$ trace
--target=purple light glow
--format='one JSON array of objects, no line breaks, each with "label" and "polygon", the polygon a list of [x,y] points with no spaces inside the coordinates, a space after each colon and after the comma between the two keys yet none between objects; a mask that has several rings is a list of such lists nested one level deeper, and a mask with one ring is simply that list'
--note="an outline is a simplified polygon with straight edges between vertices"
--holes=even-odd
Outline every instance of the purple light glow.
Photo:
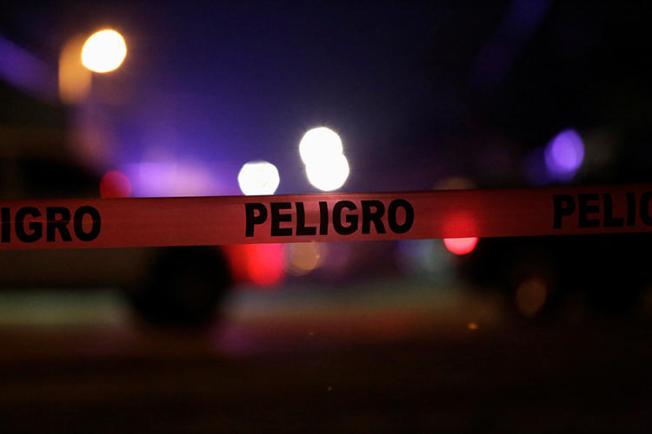
[{"label": "purple light glow", "polygon": [[573,129],[568,129],[562,131],[551,140],[546,147],[544,153],[546,168],[549,176],[556,180],[567,181],[573,178],[583,162],[585,150],[583,141],[579,134]]},{"label": "purple light glow", "polygon": [[55,85],[55,75],[53,71],[50,71],[46,64],[28,52],[7,39],[0,35],[0,78],[14,86],[20,88],[36,97],[48,99],[54,95]]},{"label": "purple light glow", "polygon": [[173,162],[141,162],[141,163],[125,165],[124,171],[132,183],[134,196],[139,197],[201,196],[218,194],[224,190],[211,173],[198,164],[184,164]]}]

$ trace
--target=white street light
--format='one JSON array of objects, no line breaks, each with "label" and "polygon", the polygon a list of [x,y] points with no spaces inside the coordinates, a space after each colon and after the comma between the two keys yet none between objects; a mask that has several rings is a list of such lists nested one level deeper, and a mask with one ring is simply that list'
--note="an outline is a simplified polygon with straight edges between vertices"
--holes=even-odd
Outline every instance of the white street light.
[{"label": "white street light", "polygon": [[274,193],[280,184],[280,177],[277,167],[271,163],[264,161],[252,161],[244,164],[239,172],[237,179],[241,192],[246,195],[270,195]]},{"label": "white street light", "polygon": [[121,66],[127,54],[127,47],[124,37],[116,31],[111,29],[104,29],[93,34],[87,39],[82,48],[81,55],[82,64],[88,69],[97,73],[107,73],[115,70]]}]

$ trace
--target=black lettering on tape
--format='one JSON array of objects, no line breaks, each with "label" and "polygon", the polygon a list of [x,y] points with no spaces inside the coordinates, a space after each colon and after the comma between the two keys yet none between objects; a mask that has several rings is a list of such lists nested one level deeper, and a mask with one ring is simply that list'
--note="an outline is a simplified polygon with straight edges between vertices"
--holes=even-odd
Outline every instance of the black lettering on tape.
[{"label": "black lettering on tape", "polygon": [[624,226],[624,217],[614,217],[613,211],[613,201],[611,195],[607,193],[603,193],[602,197],[603,197],[604,214],[603,219],[603,225],[606,227],[620,227]]},{"label": "black lettering on tape", "polygon": [[320,218],[320,224],[319,235],[328,235],[329,215],[328,210],[328,206],[327,202],[321,201],[319,202]]},{"label": "black lettering on tape", "polygon": [[5,243],[10,242],[11,238],[11,220],[10,222],[11,217],[9,208],[3,207],[0,212],[1,227],[0,234],[0,242]]},{"label": "black lettering on tape", "polygon": [[62,241],[73,241],[68,227],[71,217],[70,209],[63,207],[48,207],[46,210],[47,223],[46,228],[46,242],[52,242],[56,241],[56,233],[58,231]]},{"label": "black lettering on tape", "polygon": [[245,237],[254,237],[254,226],[265,222],[267,218],[267,209],[264,204],[260,203],[245,203]]},{"label": "black lettering on tape", "polygon": [[290,210],[292,206],[291,202],[272,202],[271,205],[271,236],[292,236],[292,228],[282,228],[280,223],[288,222],[292,221],[292,213],[281,213],[282,210]]},{"label": "black lettering on tape", "polygon": [[599,194],[587,193],[582,194],[578,194],[578,226],[584,228],[597,227],[601,224],[599,218],[590,218],[590,215],[600,213],[599,198]]},{"label": "black lettering on tape", "polygon": [[38,221],[32,221],[28,223],[29,232],[25,227],[25,220],[28,216],[34,218],[41,217],[41,212],[35,207],[22,207],[16,213],[16,234],[18,239],[23,242],[28,243],[34,242],[38,240],[42,237],[42,223]]},{"label": "black lettering on tape", "polygon": [[652,217],[650,214],[650,204],[652,197],[652,192],[645,192],[641,195],[640,204],[640,215],[641,219],[645,225],[650,226],[652,225]]},{"label": "black lettering on tape", "polygon": [[[99,236],[101,228],[101,217],[99,212],[96,208],[89,206],[82,206],[75,211],[74,216],[74,223],[73,221],[75,235],[79,240],[88,242],[94,240]],[[91,220],[91,225],[88,231],[84,231],[84,219],[87,215]]]},{"label": "black lettering on tape", "polygon": [[[388,221],[390,228],[394,233],[401,234],[408,232],[411,229],[414,222],[414,210],[411,204],[407,200],[401,199],[396,199],[391,202],[388,208]],[[402,208],[404,211],[405,216],[402,224],[398,224],[398,210]]]},{"label": "black lettering on tape", "polygon": [[357,231],[358,223],[358,215],[351,213],[347,214],[344,218],[348,225],[344,225],[342,222],[342,213],[345,208],[351,211],[355,211],[357,207],[352,201],[344,200],[336,203],[333,209],[333,225],[336,232],[342,235],[349,235]]},{"label": "black lettering on tape", "polygon": [[381,234],[387,233],[386,232],[382,219],[385,212],[384,204],[380,201],[376,200],[361,200],[362,214],[362,234],[370,234],[371,224],[372,222],[375,227],[376,233]]},{"label": "black lettering on tape", "polygon": [[626,192],[627,206],[627,226],[634,226],[636,223],[636,195],[632,192]]},{"label": "black lettering on tape", "polygon": [[297,202],[296,205],[297,221],[296,236],[311,235],[315,235],[317,232],[317,227],[305,226],[305,213],[304,206],[303,202]]},{"label": "black lettering on tape", "polygon": [[553,229],[560,229],[562,226],[562,221],[563,217],[569,217],[574,213],[575,209],[575,203],[574,198],[570,195],[564,194],[559,195],[553,195]]}]

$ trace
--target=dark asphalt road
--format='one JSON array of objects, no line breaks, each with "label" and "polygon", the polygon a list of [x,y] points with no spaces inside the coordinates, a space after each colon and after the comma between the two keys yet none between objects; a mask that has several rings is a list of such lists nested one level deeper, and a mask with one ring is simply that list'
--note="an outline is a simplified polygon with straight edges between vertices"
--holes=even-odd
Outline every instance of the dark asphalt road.
[{"label": "dark asphalt road", "polygon": [[[375,308],[357,316],[351,299],[332,304],[328,314],[292,303],[294,315],[284,315],[279,307],[234,313],[230,325],[200,335],[180,332],[143,330],[124,323],[109,322],[5,324],[0,327],[0,432],[94,432],[229,432],[370,432],[497,432],[502,433],[615,432],[652,433],[652,324],[644,320],[599,319],[534,326],[494,319],[488,306],[462,302],[436,303],[433,309],[411,307]],[[481,318],[476,327],[468,327],[469,317]]]}]

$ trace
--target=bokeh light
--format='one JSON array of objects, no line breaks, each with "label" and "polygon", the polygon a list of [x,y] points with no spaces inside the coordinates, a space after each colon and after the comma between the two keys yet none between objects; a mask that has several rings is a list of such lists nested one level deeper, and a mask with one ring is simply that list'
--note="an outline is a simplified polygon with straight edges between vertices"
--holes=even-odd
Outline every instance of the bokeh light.
[{"label": "bokeh light", "polygon": [[272,287],[280,283],[284,279],[286,266],[285,259],[285,246],[281,244],[241,244],[237,245],[231,245],[223,247],[233,271],[236,281],[252,283],[259,287]]},{"label": "bokeh light", "polygon": [[584,159],[585,149],[581,136],[574,129],[568,129],[562,131],[551,140],[546,147],[544,156],[545,160],[546,168],[550,177],[557,180],[564,181],[572,179],[581,166]]},{"label": "bokeh light", "polygon": [[347,159],[343,152],[343,145],[340,136],[334,131],[326,127],[318,127],[310,130],[305,133],[299,145],[299,151],[301,158],[305,165],[305,169],[308,180],[311,185],[322,191],[333,191],[338,189],[344,185],[350,173],[350,167]]},{"label": "bokeh light", "polygon": [[522,282],[516,289],[515,300],[517,308],[522,315],[529,317],[534,317],[541,311],[548,297],[548,287],[543,279],[537,278],[531,278]]},{"label": "bokeh light", "polygon": [[82,49],[84,42],[84,38],[79,36],[70,39],[63,47],[59,58],[59,73],[58,77],[59,95],[62,101],[69,104],[78,103],[84,100],[88,94],[91,86],[91,72],[82,65],[79,54]]},{"label": "bokeh light", "polygon": [[308,274],[318,268],[321,264],[325,257],[326,251],[325,245],[314,242],[307,243],[299,243],[289,244],[287,247],[287,265],[288,273],[297,276]]},{"label": "bokeh light", "polygon": [[476,248],[478,241],[478,237],[465,237],[463,238],[444,238],[443,241],[444,245],[448,251],[456,255],[463,255],[470,254]]},{"label": "bokeh light", "polygon": [[350,167],[348,161],[345,156],[341,154],[337,154],[324,158],[318,163],[310,164],[306,165],[306,173],[309,183],[320,190],[328,192],[336,190],[344,185],[350,173]]},{"label": "bokeh light", "polygon": [[343,154],[343,145],[340,136],[334,131],[326,127],[318,127],[310,130],[305,133],[299,144],[299,150],[301,158],[305,165],[320,164],[325,159],[331,158],[334,156]]},{"label": "bokeh light", "polygon": [[[479,237],[463,237],[461,238],[444,238],[442,241],[444,246],[447,251],[455,255],[465,255],[471,253],[475,248],[479,240]],[[475,220],[472,216],[458,212],[448,216],[445,226],[448,231],[463,231],[471,229],[472,232],[475,232]],[[446,190],[460,190],[471,189],[475,187],[475,183],[470,179],[463,177],[451,177],[440,181],[435,188]]]},{"label": "bokeh light", "polygon": [[199,162],[187,161],[164,161],[160,162],[142,162],[120,166],[123,172],[127,174],[132,184],[134,195],[140,197],[160,197],[216,195],[219,191],[219,182],[215,177],[215,173]]},{"label": "bokeh light", "polygon": [[91,71],[98,73],[105,73],[113,71],[120,67],[125,59],[127,54],[127,48],[125,40],[121,34],[114,30],[110,29],[106,29],[96,32],[87,39],[82,48],[81,55],[82,64]]},{"label": "bokeh light", "polygon": [[280,183],[280,177],[277,167],[271,163],[264,161],[252,161],[244,164],[239,172],[237,179],[241,192],[246,195],[269,195],[274,194]]},{"label": "bokeh light", "polygon": [[279,283],[283,280],[284,276],[285,263],[284,246],[280,244],[262,244],[258,245],[248,245],[248,268],[250,281],[259,286],[273,286]]},{"label": "bokeh light", "polygon": [[100,183],[100,196],[103,198],[118,198],[131,196],[132,192],[132,187],[129,178],[122,172],[116,170],[112,170],[105,173],[102,177]]}]

